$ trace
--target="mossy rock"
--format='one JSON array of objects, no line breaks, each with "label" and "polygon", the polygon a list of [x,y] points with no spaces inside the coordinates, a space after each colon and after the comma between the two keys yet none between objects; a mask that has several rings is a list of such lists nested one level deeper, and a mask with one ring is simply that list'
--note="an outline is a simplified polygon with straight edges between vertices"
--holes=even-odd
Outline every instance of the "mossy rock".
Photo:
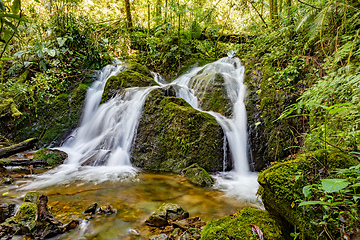
[{"label": "mossy rock", "polygon": [[33,159],[35,159],[46,160],[49,165],[51,166],[58,165],[63,163],[66,158],[67,160],[68,155],[64,152],[59,150],[53,149],[44,148],[39,150],[38,150],[33,157]]},{"label": "mossy rock", "polygon": [[196,163],[192,165],[183,170],[188,181],[195,185],[203,187],[210,187],[214,182],[210,175],[206,172],[206,170],[202,168]]},{"label": "mossy rock", "polygon": [[152,77],[150,70],[145,66],[139,63],[135,62],[128,62],[130,63],[126,63],[126,69],[129,70],[136,72],[137,72],[146,76],[151,77]]},{"label": "mossy rock", "polygon": [[260,228],[264,235],[264,239],[279,240],[284,239],[282,235],[281,229],[279,225],[268,213],[258,209],[247,207],[232,215],[213,221],[207,223],[202,232],[201,239],[204,240],[212,239],[213,240],[234,239],[239,240],[254,240],[259,239],[252,233],[252,223]]},{"label": "mossy rock", "polygon": [[170,203],[163,203],[155,212],[151,214],[151,216],[144,222],[148,225],[157,227],[169,225],[169,221],[174,221],[184,219],[189,217],[189,213],[180,206],[176,204]]},{"label": "mossy rock", "polygon": [[[318,239],[320,228],[316,225],[312,224],[311,220],[321,217],[321,212],[302,211],[304,210],[298,207],[299,202],[303,201],[304,197],[302,191],[303,187],[311,183],[320,176],[319,170],[324,168],[325,155],[327,155],[327,167],[330,169],[349,167],[353,165],[357,165],[358,161],[352,157],[337,150],[327,151],[321,150],[305,154],[299,155],[293,159],[283,162],[275,164],[258,175],[259,188],[258,193],[261,197],[265,207],[268,211],[282,219],[287,226],[296,226],[298,230],[302,231],[308,239]],[[326,239],[324,237],[319,239]],[[327,230],[332,231],[332,229]]]},{"label": "mossy rock", "polygon": [[[149,95],[145,103],[143,114],[138,127],[135,142],[132,149],[131,158],[133,165],[144,169],[155,170],[179,173],[185,168],[195,163],[197,163],[207,171],[212,172],[223,170],[223,161],[224,157],[223,144],[224,133],[221,127],[211,115],[206,113],[201,112],[191,107],[185,100],[174,97],[165,97],[165,91],[160,89],[155,89]],[[228,157],[229,161],[227,166],[231,167],[231,161]]]},{"label": "mossy rock", "polygon": [[120,90],[124,88],[135,87],[142,87],[153,86],[158,85],[154,79],[152,78],[150,73],[148,69],[139,64],[131,64],[127,66],[129,70],[121,71],[117,76],[113,76],[108,79],[105,85],[103,94],[102,95],[101,103],[105,102],[116,95]]},{"label": "mossy rock", "polygon": [[27,192],[24,198],[24,202],[27,202],[36,204],[38,201],[41,195],[39,192],[35,191],[29,191],[31,192]]},{"label": "mossy rock", "polygon": [[192,77],[189,83],[190,88],[196,89],[196,94],[199,99],[199,104],[203,110],[217,112],[221,114],[226,116],[230,116],[232,112],[232,105],[231,101],[228,96],[223,75],[219,73],[209,73],[205,74],[204,71],[200,71],[196,76]]}]

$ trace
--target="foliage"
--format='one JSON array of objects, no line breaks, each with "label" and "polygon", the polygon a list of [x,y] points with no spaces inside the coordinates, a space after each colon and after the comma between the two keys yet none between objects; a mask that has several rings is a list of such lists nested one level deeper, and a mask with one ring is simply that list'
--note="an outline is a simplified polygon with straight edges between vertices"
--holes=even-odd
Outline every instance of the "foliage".
[{"label": "foliage", "polygon": [[306,206],[305,211],[322,211],[321,218],[314,219],[312,223],[322,227],[329,236],[329,238],[339,237],[337,236],[331,236],[327,229],[334,228],[339,232],[342,239],[350,235],[355,232],[358,232],[360,227],[360,219],[358,211],[358,202],[360,197],[359,193],[360,179],[360,165],[359,165],[348,168],[335,170],[332,174],[334,178],[327,178],[321,179],[321,184],[316,184],[308,185],[303,188],[303,193],[307,200],[300,203],[299,206]]}]

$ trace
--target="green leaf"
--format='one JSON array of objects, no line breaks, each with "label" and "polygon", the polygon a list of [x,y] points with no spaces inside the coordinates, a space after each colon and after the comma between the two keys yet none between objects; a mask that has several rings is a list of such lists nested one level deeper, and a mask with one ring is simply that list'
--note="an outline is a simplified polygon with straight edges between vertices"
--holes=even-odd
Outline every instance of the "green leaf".
[{"label": "green leaf", "polygon": [[5,12],[6,8],[5,10],[5,6],[4,3],[0,0],[0,10],[3,12]]},{"label": "green leaf", "polygon": [[323,205],[329,205],[331,204],[326,202],[320,201],[304,201],[300,203],[299,206],[299,207],[301,206],[316,205],[318,204]]},{"label": "green leaf", "polygon": [[65,43],[67,39],[68,38],[59,38],[61,37],[57,38],[57,41],[59,45],[59,47],[62,47]]},{"label": "green leaf", "polygon": [[20,10],[20,0],[14,0],[11,8],[12,8],[13,15],[14,14],[18,14]]},{"label": "green leaf", "polygon": [[356,183],[350,186],[351,187],[360,187],[360,183]]},{"label": "green leaf", "polygon": [[324,187],[325,192],[331,193],[333,192],[337,192],[347,187],[347,186],[351,183],[346,180],[348,179],[322,179],[321,181],[323,189]]},{"label": "green leaf", "polygon": [[57,52],[53,49],[52,49],[48,51],[48,53],[51,57],[55,57],[56,53]]},{"label": "green leaf", "polygon": [[311,190],[312,186],[310,185],[306,185],[308,186],[304,186],[302,190],[303,193],[306,198],[310,198],[311,196]]}]

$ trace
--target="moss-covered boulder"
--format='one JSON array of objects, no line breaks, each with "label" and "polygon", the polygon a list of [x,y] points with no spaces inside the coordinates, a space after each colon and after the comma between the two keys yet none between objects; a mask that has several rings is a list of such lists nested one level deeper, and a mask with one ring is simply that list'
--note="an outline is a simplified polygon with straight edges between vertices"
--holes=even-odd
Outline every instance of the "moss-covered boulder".
[{"label": "moss-covered boulder", "polygon": [[203,187],[210,187],[214,182],[210,175],[206,172],[206,170],[202,168],[196,163],[184,169],[185,175],[189,182],[190,182],[195,185]]},{"label": "moss-covered boulder", "polygon": [[206,71],[206,68],[199,72],[196,76],[192,77],[189,83],[189,87],[196,90],[196,94],[199,100],[199,104],[203,110],[217,112],[221,114],[226,116],[230,116],[232,112],[232,106],[231,99],[229,98],[225,84],[224,76],[220,73],[214,72],[210,72]]},{"label": "moss-covered boulder", "polygon": [[132,63],[127,65],[127,70],[121,71],[118,75],[110,77],[107,81],[102,96],[101,103],[105,102],[116,95],[121,89],[132,87],[144,87],[158,85],[151,75],[149,70],[144,66],[137,63]]},{"label": "moss-covered boulder", "polygon": [[43,148],[39,150],[34,154],[33,159],[38,159],[47,161],[47,163],[51,166],[62,164],[68,157],[67,153],[64,152],[56,149],[54,149]]},{"label": "moss-covered boulder", "polygon": [[[296,226],[298,230],[304,233],[307,239],[318,239],[321,226],[313,224],[312,220],[321,216],[319,212],[304,211],[303,208],[298,207],[299,202],[303,201],[304,197],[302,192],[303,187],[313,182],[320,177],[326,165],[328,169],[342,168],[357,165],[358,161],[352,157],[337,150],[329,151],[320,150],[306,154],[300,155],[290,160],[276,164],[260,173],[258,177],[259,187],[258,194],[261,195],[265,208],[274,215],[278,216],[289,229],[292,226]],[[329,232],[335,229],[328,229]],[[325,237],[319,239],[326,239]]]},{"label": "moss-covered boulder", "polygon": [[[154,89],[149,95],[145,103],[143,114],[138,127],[135,141],[132,148],[131,159],[134,166],[140,167],[145,169],[172,172],[181,172],[181,170],[195,163],[197,163],[208,172],[223,171],[224,149],[223,151],[224,134],[221,127],[212,116],[194,109],[185,100],[174,97],[166,97],[164,90],[158,89]],[[231,159],[227,157],[228,161],[227,166],[231,167]]]},{"label": "moss-covered boulder", "polygon": [[9,218],[4,222],[0,224],[0,239],[10,239],[14,234],[30,236],[36,239],[42,239],[52,237],[56,235],[72,229],[76,227],[80,222],[76,220],[71,221],[69,224],[65,225],[53,218],[51,214],[48,209],[47,204],[48,200],[46,196],[43,195],[36,191],[31,191],[33,192],[28,192],[24,198],[24,201],[17,212],[15,216]]},{"label": "moss-covered boulder", "polygon": [[176,204],[170,203],[163,203],[159,208],[158,210],[151,214],[151,216],[144,222],[148,225],[157,227],[169,225],[169,221],[174,221],[184,219],[189,217],[189,213],[180,206]]},{"label": "moss-covered boulder", "polygon": [[268,213],[261,210],[248,207],[243,209],[235,214],[213,221],[207,223],[202,232],[201,239],[206,240],[210,239],[215,240],[229,239],[244,240],[255,240],[259,238],[253,234],[252,229],[252,224],[260,228],[264,235],[264,239],[279,240],[284,239],[280,226],[278,224]]}]

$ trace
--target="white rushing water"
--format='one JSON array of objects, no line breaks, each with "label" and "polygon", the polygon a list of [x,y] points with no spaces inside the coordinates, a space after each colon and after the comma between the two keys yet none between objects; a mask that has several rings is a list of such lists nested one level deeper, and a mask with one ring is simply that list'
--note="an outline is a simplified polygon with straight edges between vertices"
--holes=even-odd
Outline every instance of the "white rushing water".
[{"label": "white rushing water", "polygon": [[[45,187],[59,183],[64,184],[77,180],[100,182],[108,180],[120,179],[125,176],[136,174],[136,169],[131,166],[129,153],[136,133],[137,127],[146,98],[152,89],[160,87],[134,88],[124,89],[114,98],[100,105],[102,94],[107,79],[125,69],[124,65],[117,64],[107,66],[102,70],[97,79],[88,90],[81,121],[79,126],[59,149],[68,153],[69,157],[66,163],[44,174],[37,176],[38,180],[27,186],[28,188]],[[234,167],[233,171],[216,175],[216,187],[241,198],[254,201],[257,188],[257,175],[249,170],[247,142],[247,118],[244,102],[246,87],[243,83],[245,69],[237,58],[227,57],[201,67],[196,68],[181,76],[168,85],[158,74],[152,74],[161,87],[172,85],[176,90],[177,96],[183,98],[193,107],[201,111],[211,114],[223,128],[226,138],[224,142],[224,148],[229,145]],[[216,83],[216,78],[219,74],[224,81],[225,88],[231,102],[233,111],[230,117],[226,117],[218,113],[202,110],[201,101],[209,87]]]}]

